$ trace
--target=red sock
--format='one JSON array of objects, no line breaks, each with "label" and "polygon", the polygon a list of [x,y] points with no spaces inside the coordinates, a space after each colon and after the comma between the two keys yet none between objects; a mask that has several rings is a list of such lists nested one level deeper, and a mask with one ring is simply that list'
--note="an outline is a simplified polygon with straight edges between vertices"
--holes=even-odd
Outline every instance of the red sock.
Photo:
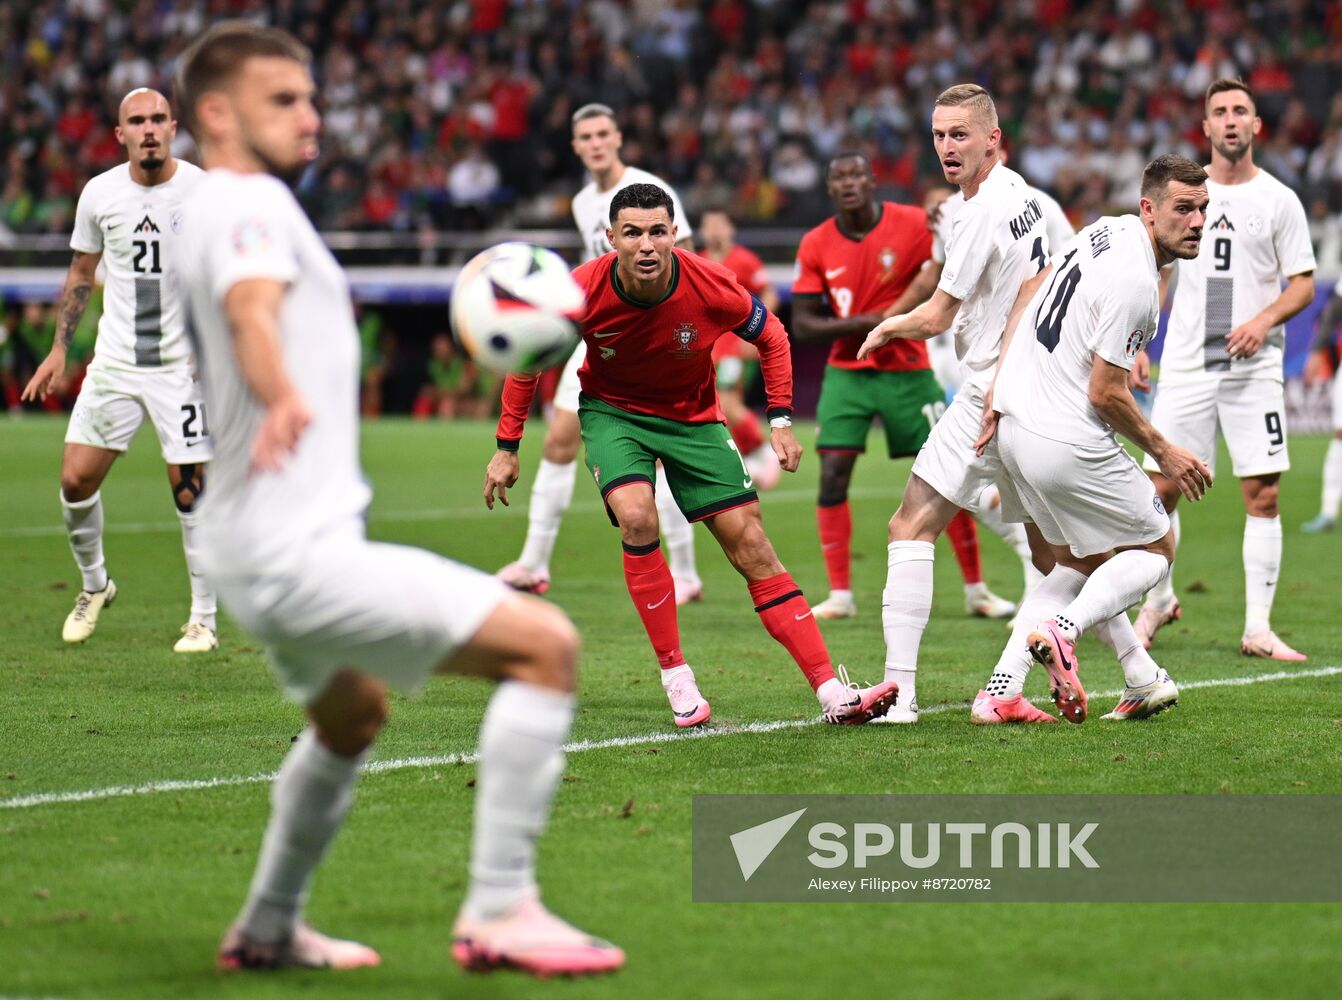
[{"label": "red sock", "polygon": [[974,519],[968,512],[961,510],[948,524],[946,534],[952,546],[966,584],[976,584],[983,582],[983,577],[977,529]]},{"label": "red sock", "polygon": [[835,676],[827,649],[815,619],[802,593],[788,572],[770,578],[749,583],[748,588],[765,628],[773,638],[785,647],[814,689]]},{"label": "red sock", "polygon": [[852,530],[852,517],[850,504],[846,500],[835,506],[817,506],[817,522],[823,557],[826,565],[831,590],[851,590],[850,557]]},{"label": "red sock", "polygon": [[765,443],[760,421],[756,414],[750,412],[729,427],[730,433],[742,456],[750,455]]},{"label": "red sock", "polygon": [[673,578],[657,541],[647,546],[625,546],[623,556],[624,573],[629,594],[641,619],[662,669],[669,669],[686,663],[680,648]]}]

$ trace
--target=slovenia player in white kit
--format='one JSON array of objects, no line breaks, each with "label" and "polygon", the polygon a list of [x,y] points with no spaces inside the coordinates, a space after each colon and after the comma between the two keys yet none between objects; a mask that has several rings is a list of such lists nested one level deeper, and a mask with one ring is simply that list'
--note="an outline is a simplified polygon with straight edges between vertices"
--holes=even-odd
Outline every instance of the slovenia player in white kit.
[{"label": "slovenia player in white kit", "polygon": [[[1331,409],[1333,432],[1325,458],[1320,513],[1301,527],[1304,532],[1314,534],[1336,530],[1342,499],[1342,365],[1332,364]],[[1338,326],[1342,324],[1342,281],[1338,281],[1318,320],[1318,326],[1305,367],[1304,380],[1307,385],[1314,385],[1326,380],[1329,356],[1337,347]]]},{"label": "slovenia player in white kit", "polygon": [[[527,536],[519,559],[502,568],[496,575],[515,589],[542,595],[548,590],[550,578],[549,564],[560,526],[573,494],[581,435],[578,416],[580,386],[577,373],[586,357],[586,343],[580,341],[562,372],[554,401],[554,412],[543,444],[543,457],[534,480],[530,498]],[[693,231],[673,188],[655,175],[623,163],[618,154],[623,140],[611,107],[594,103],[578,108],[571,117],[572,147],[593,179],[574,196],[571,209],[582,243],[583,262],[593,259],[613,250],[606,236],[611,201],[617,191],[635,183],[654,183],[669,193],[681,233],[677,246],[693,250]],[[666,539],[677,604],[700,599],[703,587],[695,564],[693,528],[673,500],[666,477],[659,464],[655,493],[660,524]],[[500,448],[515,447],[515,443],[498,442]]]},{"label": "slovenia player in white kit", "polygon": [[[1247,510],[1242,549],[1247,605],[1240,651],[1246,655],[1291,661],[1307,659],[1276,636],[1269,621],[1281,568],[1282,532],[1278,504],[1280,474],[1289,468],[1283,385],[1284,323],[1313,301],[1315,260],[1304,209],[1297,195],[1253,163],[1253,138],[1260,128],[1250,89],[1240,80],[1218,80],[1208,88],[1203,128],[1212,146],[1207,186],[1211,204],[1203,248],[1197,259],[1179,262],[1174,272],[1173,299],[1151,419],[1166,436],[1191,449],[1214,468],[1218,424],[1226,441]],[[1181,616],[1170,575],[1142,607],[1135,626],[1148,646],[1159,627]],[[1180,494],[1149,459],[1144,463],[1169,511],[1173,514]]]},{"label": "slovenia player in white kit", "polygon": [[414,690],[438,670],[499,680],[481,728],[470,883],[453,932],[452,954],[467,969],[513,966],[542,975],[608,971],[623,964],[623,953],[552,916],[540,902],[534,867],[535,847],[563,769],[562,748],[573,714],[578,636],[561,612],[484,574],[422,550],[367,541],[362,518],[370,497],[358,458],[358,338],[345,276],[287,188],[317,156],[318,121],[307,50],[282,31],[234,21],[217,24],[182,55],[177,80],[184,118],[198,141],[208,173],[184,208],[181,278],[217,444],[202,547],[209,574],[238,621],[264,641],[283,686],[305,708],[310,722],[287,756],[272,789],[272,810],[247,902],[219,949],[221,969],[350,968],[380,964],[372,948],[319,934],[300,919],[311,876],[351,806],[356,778],[387,713],[387,686]]},{"label": "slovenia player in white kit", "polygon": [[966,84],[949,88],[936,99],[932,117],[933,140],[947,180],[963,191],[967,202],[956,214],[946,262],[933,297],[911,312],[882,321],[869,335],[858,357],[896,337],[927,340],[954,326],[956,349],[965,376],[962,387],[918,454],[901,505],[890,522],[887,583],[883,595],[883,623],[886,645],[886,680],[895,681],[908,698],[899,721],[916,721],[915,680],[919,645],[931,611],[934,542],[960,508],[978,512],[980,496],[999,474],[995,450],[976,458],[972,447],[978,435],[985,392],[995,372],[1002,332],[1020,286],[1044,266],[1049,251],[1040,208],[1022,177],[996,161],[1000,132],[993,100],[981,86]]},{"label": "slovenia player in white kit", "polygon": [[[1085,718],[1085,695],[1077,677],[1075,645],[1083,632],[1104,628],[1103,641],[1117,652],[1125,672],[1126,690],[1109,719],[1144,719],[1177,703],[1178,689],[1143,648],[1124,612],[1167,573],[1175,548],[1168,517],[1152,483],[1114,437],[1117,430],[1157,458],[1162,471],[1188,499],[1199,499],[1211,482],[1211,471],[1193,453],[1170,443],[1143,415],[1128,387],[1128,371],[1157,328],[1159,267],[1197,256],[1208,198],[1200,165],[1180,156],[1163,156],[1146,166],[1139,215],[1103,218],[1083,229],[1022,292],[1006,335],[1001,364],[979,448],[984,449],[997,422],[998,455],[1007,474],[1000,481],[1004,514],[1010,520],[1031,520],[1051,547],[1057,565],[1026,601],[1007,649],[1026,649],[1049,669],[1063,713],[1077,722]],[[975,700],[970,718],[979,723],[1054,721],[1021,697],[1026,671],[999,666]]]},{"label": "slovenia player in white kit", "polygon": [[61,632],[66,642],[80,643],[92,636],[103,608],[113,602],[118,591],[104,564],[101,483],[147,417],[156,430],[181,524],[192,597],[190,615],[174,648],[178,653],[205,652],[217,648],[215,594],[199,569],[197,508],[211,451],[206,412],[196,383],[176,285],[182,202],[203,176],[198,167],[170,155],[176,128],[167,99],[156,91],[137,88],[121,100],[116,136],[127,151],[129,161],[89,180],[79,197],[71,246],[75,252],[58,305],[58,327],[51,351],[23,391],[23,399],[45,397],[64,372],[67,348],[86,307],[100,259],[105,265],[104,312],[99,321],[95,351],[69,421],[61,470],[61,503],[72,552],[82,575],[81,590]]}]

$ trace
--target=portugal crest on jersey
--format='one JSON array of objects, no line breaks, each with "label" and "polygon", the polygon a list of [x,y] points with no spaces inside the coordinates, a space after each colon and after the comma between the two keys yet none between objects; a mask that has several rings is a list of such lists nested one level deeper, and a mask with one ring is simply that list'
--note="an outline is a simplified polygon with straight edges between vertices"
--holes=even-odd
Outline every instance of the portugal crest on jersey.
[{"label": "portugal crest on jersey", "polygon": [[881,273],[878,280],[880,283],[884,283],[892,279],[894,275],[894,267],[897,259],[897,255],[894,249],[889,247],[884,247],[879,251],[878,260],[881,269]]},{"label": "portugal crest on jersey", "polygon": [[692,323],[687,322],[681,324],[674,329],[673,335],[679,348],[679,353],[689,353],[692,345],[698,338],[698,331]]}]

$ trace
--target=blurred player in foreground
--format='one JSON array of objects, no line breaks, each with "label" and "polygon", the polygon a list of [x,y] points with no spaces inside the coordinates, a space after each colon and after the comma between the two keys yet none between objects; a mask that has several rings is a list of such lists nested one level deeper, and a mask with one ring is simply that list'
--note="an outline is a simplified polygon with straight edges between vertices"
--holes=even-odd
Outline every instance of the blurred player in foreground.
[{"label": "blurred player in foreground", "polygon": [[1332,371],[1331,406],[1333,433],[1325,458],[1320,513],[1301,527],[1307,533],[1330,532],[1336,530],[1342,498],[1342,366],[1338,362],[1337,330],[1342,321],[1342,281],[1338,281],[1319,318],[1318,325],[1304,373],[1306,385],[1315,385],[1328,380],[1328,372]]},{"label": "blurred player in foreground", "polygon": [[272,810],[247,902],[219,948],[222,969],[353,968],[381,963],[372,948],[319,934],[301,920],[310,879],[352,804],[357,777],[388,712],[387,687],[416,690],[436,671],[497,679],[481,728],[470,883],[453,931],[455,960],[471,970],[510,965],[541,975],[607,971],[623,964],[623,952],[560,921],[539,902],[534,853],[564,766],[562,749],[574,712],[578,640],[571,623],[554,607],[511,591],[494,578],[419,549],[368,542],[363,517],[371,496],[358,462],[359,341],[345,276],[289,191],[317,155],[318,117],[307,49],[282,31],[234,21],[217,24],[183,54],[177,74],[181,106],[209,172],[184,209],[183,287],[215,426],[217,453],[203,547],[209,573],[232,615],[265,643],[282,685],[306,710],[310,722],[287,756],[272,789]]}]

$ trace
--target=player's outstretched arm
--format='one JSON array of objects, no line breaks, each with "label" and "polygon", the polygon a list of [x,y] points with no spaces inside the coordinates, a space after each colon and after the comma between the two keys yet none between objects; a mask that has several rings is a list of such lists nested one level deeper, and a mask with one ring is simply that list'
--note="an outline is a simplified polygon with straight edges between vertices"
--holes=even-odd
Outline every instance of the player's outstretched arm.
[{"label": "player's outstretched arm", "polygon": [[516,483],[520,469],[517,455],[524,429],[539,382],[539,375],[511,373],[506,376],[502,392],[501,410],[496,432],[497,451],[487,466],[483,494],[487,508],[493,510],[495,493],[505,506],[510,506],[506,491]]},{"label": "player's outstretched arm", "polygon": [[1008,349],[1028,304],[1047,279],[1052,270],[1052,264],[1023,283],[1013,304],[1003,335],[993,379],[985,393],[981,421],[980,434],[974,445],[976,454],[982,457],[987,445],[995,434],[1001,413],[995,409],[994,400],[996,381],[1005,361]]},{"label": "player's outstretched arm", "polygon": [[1226,340],[1228,352],[1232,358],[1249,358],[1258,353],[1272,328],[1287,321],[1305,308],[1315,298],[1315,283],[1312,271],[1291,276],[1280,295],[1253,318],[1231,331]]},{"label": "player's outstretched arm", "polygon": [[1108,361],[1095,354],[1089,386],[1089,401],[1101,418],[1118,433],[1126,437],[1155,459],[1164,475],[1177,484],[1184,497],[1191,501],[1200,499],[1213,484],[1212,473],[1205,463],[1191,452],[1171,443],[1149,422],[1138,406],[1129,389],[1127,370]]},{"label": "player's outstretched arm", "polygon": [[857,359],[862,360],[878,348],[896,338],[920,340],[927,340],[949,329],[961,305],[961,301],[938,288],[929,300],[912,311],[885,319],[869,331],[867,338],[857,353]]},{"label": "player's outstretched arm", "polygon": [[251,278],[235,282],[225,295],[223,304],[240,370],[250,389],[266,410],[252,447],[252,466],[259,471],[277,471],[293,451],[313,418],[308,405],[289,378],[284,363],[279,334],[279,317],[286,284],[272,279]]},{"label": "player's outstretched arm", "polygon": [[57,304],[57,325],[52,348],[21,393],[21,400],[45,399],[63,376],[69,347],[86,310],[93,288],[97,266],[103,254],[75,251]]}]

